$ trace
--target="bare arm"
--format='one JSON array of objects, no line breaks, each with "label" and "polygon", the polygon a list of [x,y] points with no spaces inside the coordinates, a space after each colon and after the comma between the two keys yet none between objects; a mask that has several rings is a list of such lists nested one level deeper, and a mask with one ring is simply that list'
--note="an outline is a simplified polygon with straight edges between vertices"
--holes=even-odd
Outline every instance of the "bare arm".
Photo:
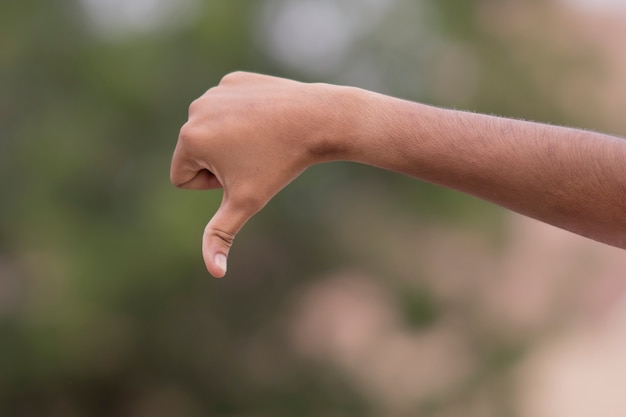
[{"label": "bare arm", "polygon": [[172,162],[171,179],[176,186],[194,189],[225,188],[222,204],[204,232],[203,253],[209,273],[220,278],[225,274],[226,257],[235,235],[247,220],[259,210],[280,190],[310,165],[331,160],[350,160],[392,170],[480,197],[526,215],[608,244],[626,248],[626,141],[597,133],[431,107],[358,89],[318,84],[308,84],[255,74],[237,73],[226,77],[218,87],[210,90],[192,104],[189,120],[182,129]]},{"label": "bare arm", "polygon": [[367,144],[360,148],[366,150],[383,145],[385,151],[359,155],[363,162],[401,172],[428,181],[465,192],[496,203],[515,211],[588,237],[620,247],[626,248],[626,140],[592,132],[503,118],[436,108],[410,102],[379,96],[370,100],[386,104],[373,105],[383,110],[385,124],[371,130],[374,136],[363,135]]}]

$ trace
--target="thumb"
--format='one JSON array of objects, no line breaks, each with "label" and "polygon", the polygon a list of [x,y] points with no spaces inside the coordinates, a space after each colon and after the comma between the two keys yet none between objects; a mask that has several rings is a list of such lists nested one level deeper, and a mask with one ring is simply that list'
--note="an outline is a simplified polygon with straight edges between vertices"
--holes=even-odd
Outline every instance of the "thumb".
[{"label": "thumb", "polygon": [[238,199],[228,198],[228,193],[225,191],[221,204],[217,211],[204,230],[202,248],[204,261],[210,274],[217,278],[221,278],[225,275],[227,268],[227,261],[229,252],[236,235],[246,222],[257,212],[256,205],[249,202],[246,204],[242,201]]}]

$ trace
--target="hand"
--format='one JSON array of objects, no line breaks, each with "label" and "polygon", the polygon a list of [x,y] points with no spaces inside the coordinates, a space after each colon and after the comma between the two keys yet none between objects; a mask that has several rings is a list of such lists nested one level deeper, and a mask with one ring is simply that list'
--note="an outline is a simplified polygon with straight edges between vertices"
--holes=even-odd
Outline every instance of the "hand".
[{"label": "hand", "polygon": [[188,122],[181,129],[171,166],[171,182],[181,188],[201,190],[223,187],[224,191],[221,205],[204,230],[202,251],[207,269],[214,277],[223,277],[226,271],[226,260],[236,234],[246,222],[256,213],[279,191],[313,163],[338,158],[342,147],[334,144],[336,139],[347,126],[341,91],[347,88],[318,84],[306,84],[284,79],[249,73],[233,73],[224,77],[217,87],[212,88],[190,105]]}]

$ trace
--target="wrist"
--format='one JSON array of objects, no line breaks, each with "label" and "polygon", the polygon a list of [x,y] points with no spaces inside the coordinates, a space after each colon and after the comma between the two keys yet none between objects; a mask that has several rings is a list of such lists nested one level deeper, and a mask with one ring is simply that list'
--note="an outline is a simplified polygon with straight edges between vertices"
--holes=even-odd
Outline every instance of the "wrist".
[{"label": "wrist", "polygon": [[432,163],[436,165],[441,155],[440,147],[445,141],[445,133],[442,129],[446,115],[445,110],[415,102],[359,89],[356,93],[357,113],[353,120],[348,159],[352,161],[402,173],[413,173],[417,167],[428,168]]},{"label": "wrist", "polygon": [[359,88],[326,84],[311,84],[310,86],[315,89],[319,100],[314,102],[313,106],[319,113],[318,123],[319,127],[307,143],[307,153],[310,160],[309,165],[333,161],[357,161],[358,156],[362,151],[362,136],[365,129],[363,125],[365,119],[364,113],[367,106],[368,92]]},{"label": "wrist", "polygon": [[349,141],[351,145],[348,149],[347,160],[362,163],[396,171],[402,170],[402,163],[406,161],[407,152],[414,151],[418,147],[422,146],[422,139],[425,135],[424,126],[421,119],[434,110],[422,104],[393,97],[361,89],[354,89],[353,96],[355,113],[353,117]]}]

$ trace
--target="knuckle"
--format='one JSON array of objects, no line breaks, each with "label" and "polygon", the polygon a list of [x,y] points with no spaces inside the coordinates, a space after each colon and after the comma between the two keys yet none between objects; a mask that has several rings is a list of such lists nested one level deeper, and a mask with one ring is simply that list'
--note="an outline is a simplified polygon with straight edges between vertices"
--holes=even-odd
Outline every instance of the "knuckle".
[{"label": "knuckle", "polygon": [[197,130],[191,123],[187,122],[181,127],[178,140],[182,145],[188,144],[194,141],[197,135]]},{"label": "knuckle", "polygon": [[178,187],[179,180],[177,172],[177,166],[178,162],[176,160],[176,155],[174,155],[174,157],[171,162],[170,165],[169,177],[170,181],[173,185]]},{"label": "knuckle", "polygon": [[177,160],[173,160],[170,169],[170,181],[175,187],[179,188],[183,188],[188,181],[187,177],[181,169],[181,161]]},{"label": "knuckle", "polygon": [[170,173],[170,180],[171,184],[178,188],[182,188],[182,186],[184,183],[184,182],[177,174],[172,171]]},{"label": "knuckle", "polygon": [[217,238],[228,248],[230,248],[234,242],[235,234],[226,231],[221,229],[214,229],[213,231],[213,235]]},{"label": "knuckle", "polygon": [[199,98],[194,100],[190,103],[188,110],[188,115],[190,116],[198,111],[201,106],[201,101]]},{"label": "knuckle", "polygon": [[220,82],[220,84],[228,84],[232,82],[233,83],[240,81],[246,76],[246,73],[242,71],[234,71],[223,76]]}]

